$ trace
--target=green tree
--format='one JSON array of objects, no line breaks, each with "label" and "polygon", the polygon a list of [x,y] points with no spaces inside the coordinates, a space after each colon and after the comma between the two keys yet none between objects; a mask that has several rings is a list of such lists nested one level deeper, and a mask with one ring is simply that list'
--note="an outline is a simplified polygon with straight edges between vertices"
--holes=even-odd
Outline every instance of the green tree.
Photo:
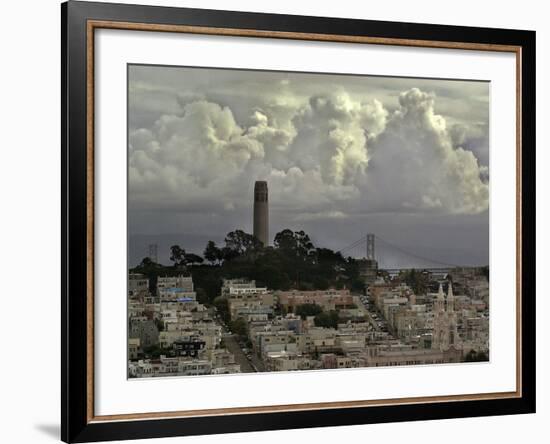
[{"label": "green tree", "polygon": [[331,267],[335,266],[337,264],[344,264],[345,260],[340,252],[334,252],[333,250],[326,248],[317,248],[315,255],[317,261],[321,266],[326,264]]},{"label": "green tree", "polygon": [[226,246],[226,247],[221,248],[220,254],[223,262],[229,262],[236,258],[240,256],[240,254],[238,251]]},{"label": "green tree", "polygon": [[158,345],[152,345],[148,347],[145,347],[144,352],[145,356],[149,358],[155,359],[160,357],[160,355],[169,353],[168,352],[168,350],[163,349]]},{"label": "green tree", "polygon": [[204,259],[200,256],[193,253],[185,253],[184,255],[185,263],[188,264],[200,264],[204,262]]},{"label": "green tree", "polygon": [[206,292],[203,288],[196,288],[196,298],[199,303],[203,304],[207,304],[210,302],[208,296]]},{"label": "green tree", "polygon": [[154,263],[150,257],[146,257],[142,259],[142,260],[138,266],[138,267],[142,268],[146,268],[154,266],[155,263]]},{"label": "green tree", "polygon": [[302,230],[294,233],[297,245],[298,256],[305,258],[310,256],[315,252],[315,248],[309,236]]},{"label": "green tree", "polygon": [[245,337],[246,337],[248,333],[248,329],[246,321],[242,318],[238,318],[230,322],[230,328],[232,332],[240,336]]},{"label": "green tree", "polygon": [[323,312],[315,316],[314,320],[315,326],[327,328],[332,328],[336,329],[338,325],[339,316],[337,311],[332,310],[328,312]]},{"label": "green tree", "polygon": [[159,332],[164,331],[164,322],[161,320],[157,318],[153,320]]},{"label": "green tree", "polygon": [[228,322],[229,320],[229,306],[228,301],[226,297],[219,296],[214,299],[213,304],[221,318],[225,321],[223,322]]},{"label": "green tree", "polygon": [[321,276],[317,276],[313,277],[312,282],[314,289],[323,290],[327,290],[330,286],[330,281],[327,277]]},{"label": "green tree", "polygon": [[222,277],[224,273],[223,268],[216,266],[201,265],[199,266],[195,266],[190,269],[190,272],[193,278],[194,285],[197,290],[200,289],[205,292],[205,303],[212,303],[215,298],[220,295],[220,293],[222,282]]},{"label": "green tree", "polygon": [[295,313],[297,315],[304,319],[309,316],[314,316],[318,315],[322,313],[322,309],[319,305],[307,303],[296,306]]},{"label": "green tree", "polygon": [[220,248],[217,247],[215,242],[210,240],[208,242],[203,254],[206,260],[211,263],[220,263],[218,262],[222,260],[222,254]]},{"label": "green tree", "polygon": [[288,290],[291,286],[291,282],[288,275],[280,264],[280,261],[275,262],[270,258],[263,258],[263,257],[255,261],[254,268],[253,277],[257,282],[258,287],[265,286],[274,290]]},{"label": "green tree", "polygon": [[231,260],[239,256],[241,256],[256,252],[262,249],[262,243],[254,236],[241,230],[235,230],[227,234],[225,238],[225,246],[222,250],[222,255],[224,260]]},{"label": "green tree", "polygon": [[293,232],[289,229],[285,229],[275,235],[274,242],[274,246],[278,249],[285,252],[293,252],[295,249],[295,241]]},{"label": "green tree", "polygon": [[163,266],[159,264],[152,261],[149,257],[145,257],[136,268],[130,269],[130,272],[135,273],[143,274],[148,278],[149,282],[149,292],[154,295],[156,291],[157,281],[158,277],[164,268]]},{"label": "green tree", "polygon": [[293,232],[289,229],[285,229],[275,235],[274,242],[275,247],[282,251],[286,256],[291,257],[300,258],[303,260],[309,258],[313,259],[314,246],[309,237],[304,231]]},{"label": "green tree", "polygon": [[427,290],[428,290],[429,280],[426,273],[420,272],[414,269],[402,272],[402,277],[405,282],[408,286],[412,288],[413,292],[418,295],[422,294],[426,294]]},{"label": "green tree", "polygon": [[186,265],[186,261],[185,257],[186,253],[185,250],[178,245],[174,245],[170,247],[170,260],[175,263],[174,264],[175,267],[181,266],[185,266]]}]

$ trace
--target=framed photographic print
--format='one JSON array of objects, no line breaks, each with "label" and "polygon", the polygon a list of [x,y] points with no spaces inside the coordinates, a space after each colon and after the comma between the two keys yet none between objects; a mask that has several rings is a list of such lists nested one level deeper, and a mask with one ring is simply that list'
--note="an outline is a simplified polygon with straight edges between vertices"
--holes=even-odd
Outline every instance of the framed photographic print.
[{"label": "framed photographic print", "polygon": [[62,440],[78,442],[357,424],[535,412],[535,32],[526,31],[68,1],[62,5],[62,351]]}]

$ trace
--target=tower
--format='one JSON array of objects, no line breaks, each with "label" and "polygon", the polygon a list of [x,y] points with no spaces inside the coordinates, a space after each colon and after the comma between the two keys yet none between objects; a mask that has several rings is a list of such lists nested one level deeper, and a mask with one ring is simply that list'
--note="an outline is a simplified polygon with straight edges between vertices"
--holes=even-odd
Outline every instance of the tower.
[{"label": "tower", "polygon": [[454,312],[454,298],[452,286],[452,282],[449,282],[448,286],[447,305],[447,311],[450,312]]},{"label": "tower", "polygon": [[460,340],[457,327],[457,314],[454,310],[454,298],[451,281],[448,285],[448,292],[446,301],[441,283],[434,303],[433,309],[434,315],[434,321],[432,337],[432,348],[444,351],[448,350],[452,346],[456,349],[460,347]]},{"label": "tower", "polygon": [[266,181],[256,181],[254,188],[254,203],[253,234],[264,246],[269,246],[269,220],[268,197],[268,186]]},{"label": "tower", "polygon": [[434,313],[442,313],[444,310],[445,305],[445,301],[442,284],[440,282],[436,299],[434,302],[434,310],[433,308]]},{"label": "tower", "polygon": [[450,280],[448,285],[447,304],[447,314],[449,321],[449,344],[456,348],[460,346],[460,339],[458,334],[457,319],[457,315],[454,310],[455,306],[454,297],[452,286],[452,282]]},{"label": "tower", "polygon": [[449,336],[448,321],[445,310],[445,298],[442,285],[440,282],[436,298],[433,304],[434,320],[432,338],[432,349],[444,350],[448,349]]},{"label": "tower", "polygon": [[370,260],[375,260],[375,235],[372,233],[368,233],[367,236],[367,244],[366,242],[367,248],[367,254],[366,258]]},{"label": "tower", "polygon": [[375,258],[375,235],[372,233],[368,233],[366,237],[366,259],[360,262],[360,276],[363,280],[366,286],[368,286],[372,284],[376,281],[378,268],[378,264]]}]

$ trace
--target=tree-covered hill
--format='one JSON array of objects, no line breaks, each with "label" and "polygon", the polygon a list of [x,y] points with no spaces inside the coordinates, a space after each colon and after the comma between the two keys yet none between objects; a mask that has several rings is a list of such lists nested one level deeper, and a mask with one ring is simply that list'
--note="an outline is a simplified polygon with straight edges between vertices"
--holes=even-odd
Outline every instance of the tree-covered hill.
[{"label": "tree-covered hill", "polygon": [[129,271],[133,273],[141,273],[149,277],[151,290],[155,289],[157,276],[172,276],[182,274],[191,274],[200,302],[211,303],[220,293],[223,278],[246,278],[256,280],[257,286],[265,286],[273,290],[286,290],[292,288],[303,290],[338,288],[346,287],[358,291],[363,290],[363,284],[360,280],[357,260],[350,257],[345,258],[338,252],[325,248],[316,247],[304,231],[293,231],[286,229],[276,234],[273,246],[263,247],[256,237],[241,230],[233,231],[227,234],[223,245],[218,246],[212,241],[208,241],[202,257],[185,251],[184,247],[177,245],[171,247],[171,260],[174,266],[164,266],[153,262],[148,258],[144,258],[138,266]]}]

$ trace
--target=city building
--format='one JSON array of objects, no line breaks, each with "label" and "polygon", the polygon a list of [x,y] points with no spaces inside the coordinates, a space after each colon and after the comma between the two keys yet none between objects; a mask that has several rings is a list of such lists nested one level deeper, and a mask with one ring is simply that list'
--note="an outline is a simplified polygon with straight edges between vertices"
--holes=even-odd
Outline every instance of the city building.
[{"label": "city building", "polygon": [[158,277],[157,282],[157,290],[160,291],[165,289],[174,288],[179,288],[183,291],[188,292],[193,292],[194,288],[193,281],[191,276],[187,276],[179,275],[180,276],[166,277]]},{"label": "city building", "polygon": [[330,289],[328,290],[317,290],[307,291],[293,290],[276,292],[277,299],[280,306],[284,308],[288,313],[293,313],[296,307],[300,305],[309,304],[319,305],[322,309],[328,311],[355,307],[353,297],[348,289]]},{"label": "city building", "polygon": [[223,296],[227,296],[231,293],[236,294],[238,290],[245,289],[256,289],[256,284],[255,280],[250,280],[243,278],[237,278],[235,279],[223,279],[222,283],[221,294]]},{"label": "city building", "polygon": [[172,346],[175,356],[184,356],[197,357],[201,351],[205,349],[206,341],[202,341],[199,336],[190,336],[190,337],[183,339],[178,340],[173,342]]},{"label": "city building", "polygon": [[359,269],[360,277],[363,281],[367,287],[375,283],[377,278],[378,268],[378,264],[375,259],[371,259],[365,258],[367,259],[362,259],[358,260]]},{"label": "city building", "polygon": [[128,294],[129,298],[136,299],[142,299],[148,295],[149,291],[149,281],[144,275],[137,273],[130,273],[128,281]]},{"label": "city building", "polygon": [[382,350],[372,356],[368,356],[366,360],[366,365],[371,367],[409,365],[424,365],[431,364],[454,363],[462,361],[462,350],[451,348],[445,351],[437,349],[422,349],[400,350]]},{"label": "city building", "polygon": [[[484,292],[488,282],[479,270],[460,269],[446,279],[435,278],[435,273],[422,271],[423,287],[414,286],[418,294],[407,284],[406,273],[397,273],[393,278],[383,272],[368,284],[366,295],[346,289],[274,291],[267,287],[258,287],[255,281],[243,278],[223,280],[220,293],[227,305],[229,320],[244,322],[247,328],[230,328],[240,333],[232,333],[212,308],[197,301],[192,278],[188,276],[159,277],[156,291],[149,291],[149,283],[144,275],[132,275],[132,294],[128,293],[128,373],[129,377],[183,376],[236,373],[243,371],[290,371],[320,369],[342,369],[375,366],[425,365],[459,362],[469,359],[485,359],[489,354],[489,301]],[[296,313],[298,307],[306,304],[318,306],[307,309]],[[460,283],[452,281],[456,274]]]},{"label": "city building", "polygon": [[128,341],[128,359],[133,360],[137,359],[141,352],[140,339],[138,338],[129,338]]},{"label": "city building", "polygon": [[133,318],[130,322],[129,330],[128,334],[130,339],[139,339],[141,348],[145,348],[157,345],[159,338],[159,333],[158,328],[156,324],[153,320],[145,320],[137,318]]},{"label": "city building", "polygon": [[192,301],[196,299],[196,292],[194,292],[194,287],[192,277],[180,275],[179,276],[167,277],[158,277],[157,282],[157,294],[161,302],[170,301]]}]

